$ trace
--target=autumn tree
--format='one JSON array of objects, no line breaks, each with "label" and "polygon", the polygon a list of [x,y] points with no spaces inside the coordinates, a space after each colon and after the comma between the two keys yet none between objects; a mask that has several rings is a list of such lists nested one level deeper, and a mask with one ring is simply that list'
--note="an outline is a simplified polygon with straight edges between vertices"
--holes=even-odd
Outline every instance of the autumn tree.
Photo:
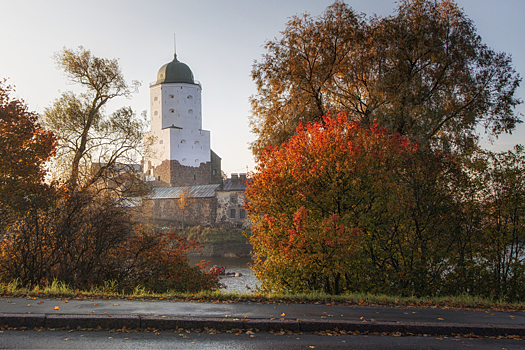
[{"label": "autumn tree", "polygon": [[145,122],[138,118],[130,107],[123,107],[109,115],[105,114],[107,103],[118,97],[130,97],[140,84],[135,80],[129,86],[122,74],[117,60],[95,57],[89,51],[80,46],[77,50],[65,49],[55,54],[54,58],[59,68],[63,70],[70,82],[78,84],[87,90],[83,93],[66,92],[44,111],[43,122],[47,128],[56,132],[59,142],[55,165],[62,169],[62,174],[71,189],[76,191],[90,187],[98,181],[118,181],[119,174],[128,173],[124,181],[131,181],[137,173],[131,164],[138,162],[138,151],[142,145]]},{"label": "autumn tree", "polygon": [[525,299],[525,259],[525,148],[521,145],[516,145],[513,150],[498,153],[487,151],[479,151],[475,153],[468,164],[471,175],[476,186],[476,197],[471,200],[477,204],[478,211],[477,215],[480,219],[476,228],[479,232],[472,251],[470,264],[472,268],[472,283],[481,294],[487,297],[516,301]]},{"label": "autumn tree", "polygon": [[345,112],[361,121],[363,126],[370,126],[374,119],[392,132],[418,139],[422,146],[431,145],[447,151],[468,148],[476,142],[475,128],[482,125],[491,136],[510,131],[521,121],[514,109],[521,101],[514,96],[521,79],[512,65],[510,55],[496,52],[485,45],[476,31],[474,24],[452,0],[406,0],[400,2],[395,14],[387,17],[366,17],[338,0],[323,13],[315,18],[307,14],[293,17],[287,24],[282,36],[266,42],[267,53],[253,66],[252,75],[258,91],[251,99],[253,113],[250,120],[252,131],[258,138],[250,145],[255,155],[260,154],[267,144],[279,145],[293,135],[299,122],[321,121],[326,112]]},{"label": "autumn tree", "polygon": [[443,277],[456,257],[455,243],[462,237],[459,228],[462,219],[456,198],[457,187],[462,179],[462,171],[453,160],[441,154],[421,149],[418,143],[398,134],[391,134],[375,122],[370,128],[363,128],[360,122],[349,120],[343,113],[336,118],[324,117],[322,122],[299,125],[294,136],[280,147],[267,147],[259,159],[259,165],[246,192],[249,200],[247,207],[254,225],[250,241],[254,247],[255,257],[254,271],[265,289],[299,292],[318,290],[334,294],[350,291],[435,295],[443,283]]},{"label": "autumn tree", "polygon": [[178,198],[177,204],[181,212],[182,222],[182,228],[184,231],[185,224],[186,210],[192,205],[194,200],[191,196],[191,191],[187,188],[185,188],[182,192],[179,199]]},{"label": "autumn tree", "polygon": [[13,92],[12,88],[4,82],[0,82],[0,215],[2,219],[6,219],[6,210],[10,209],[19,210],[29,209],[38,199],[38,194],[47,187],[44,183],[45,168],[44,164],[54,153],[56,145],[56,139],[52,132],[44,131],[38,123],[38,117],[36,113],[30,112],[24,102],[10,97]]}]

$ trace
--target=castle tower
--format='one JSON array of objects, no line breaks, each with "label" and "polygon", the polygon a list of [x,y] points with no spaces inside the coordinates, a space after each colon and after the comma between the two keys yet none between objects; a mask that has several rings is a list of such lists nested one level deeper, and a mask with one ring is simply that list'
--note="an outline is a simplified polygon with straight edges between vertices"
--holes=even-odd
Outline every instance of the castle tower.
[{"label": "castle tower", "polygon": [[178,61],[176,53],[173,60],[159,68],[156,81],[150,85],[150,111],[151,131],[145,135],[146,151],[144,162],[145,177],[148,181],[152,181],[155,187],[172,187],[215,184],[221,181],[221,159],[210,149],[210,132],[202,129],[201,84],[195,81],[191,69],[185,64]]}]

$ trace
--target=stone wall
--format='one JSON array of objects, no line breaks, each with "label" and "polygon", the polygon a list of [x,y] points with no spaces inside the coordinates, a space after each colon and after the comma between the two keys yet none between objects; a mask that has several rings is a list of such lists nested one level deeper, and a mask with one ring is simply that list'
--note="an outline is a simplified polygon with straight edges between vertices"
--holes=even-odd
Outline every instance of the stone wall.
[{"label": "stone wall", "polygon": [[216,220],[217,224],[223,227],[244,229],[248,229],[252,223],[247,217],[247,213],[244,206],[246,200],[244,191],[216,191],[217,205],[217,216]]},{"label": "stone wall", "polygon": [[164,160],[161,164],[153,169],[153,175],[155,179],[153,186],[156,187],[178,187],[187,186],[206,185],[211,183],[211,162],[201,163],[198,167],[186,166],[182,165],[176,160]]},{"label": "stone wall", "polygon": [[214,243],[205,243],[198,253],[193,253],[189,256],[215,257],[250,257],[253,255],[252,252],[253,247],[249,243],[235,242],[219,242]]},{"label": "stone wall", "polygon": [[216,153],[211,150],[211,179],[210,184],[220,184],[222,180],[221,167],[221,159]]},{"label": "stone wall", "polygon": [[221,184],[221,158],[212,151],[212,158],[211,162],[202,163],[197,167],[181,165],[177,160],[165,160],[158,166],[152,169],[152,174],[155,180],[152,183],[154,187],[175,187],[192,186],[214,184]]},{"label": "stone wall", "polygon": [[143,209],[149,219],[158,226],[177,227],[181,227],[184,221],[185,226],[215,226],[217,211],[217,198],[189,198],[187,208],[183,211],[179,206],[179,199],[175,198],[171,199],[155,199],[153,200],[144,198],[143,203]]}]

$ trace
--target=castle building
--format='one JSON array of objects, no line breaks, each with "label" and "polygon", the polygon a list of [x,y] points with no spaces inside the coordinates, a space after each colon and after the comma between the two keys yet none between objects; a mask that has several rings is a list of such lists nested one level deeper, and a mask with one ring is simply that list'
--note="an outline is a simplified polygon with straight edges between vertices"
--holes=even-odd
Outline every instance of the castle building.
[{"label": "castle building", "polygon": [[[151,131],[144,136],[145,154],[143,163],[144,179],[153,187],[151,193],[142,200],[142,204],[151,215],[151,219],[163,226],[175,226],[183,222],[190,225],[210,226],[232,228],[248,228],[251,224],[244,209],[246,181],[245,174],[232,174],[232,179],[222,179],[221,158],[211,150],[210,131],[202,130],[202,117],[201,84],[195,80],[191,69],[184,63],[180,62],[175,54],[173,60],[160,68],[155,82],[150,85],[150,119]],[[182,195],[190,200],[185,208],[181,208],[179,201]]]},{"label": "castle building", "polygon": [[150,85],[150,111],[151,131],[145,135],[146,153],[144,161],[145,178],[152,183],[154,187],[170,187],[220,184],[221,178],[221,158],[210,149],[210,131],[202,130],[202,111],[201,96],[202,86],[196,81],[190,68],[178,60],[176,53],[174,59],[160,68],[157,75],[157,80]]}]

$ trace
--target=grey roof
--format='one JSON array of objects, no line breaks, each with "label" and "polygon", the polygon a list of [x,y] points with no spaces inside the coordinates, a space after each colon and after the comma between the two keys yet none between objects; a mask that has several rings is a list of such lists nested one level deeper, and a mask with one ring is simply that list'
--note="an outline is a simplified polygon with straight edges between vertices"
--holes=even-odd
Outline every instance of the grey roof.
[{"label": "grey roof", "polygon": [[233,179],[227,179],[223,181],[223,185],[219,188],[216,190],[221,191],[243,191],[247,188],[246,180],[237,179],[231,180]]},{"label": "grey roof", "polygon": [[182,193],[187,192],[191,198],[200,198],[215,197],[215,190],[221,185],[217,184],[211,184],[209,185],[190,186],[180,187],[173,187],[153,188],[150,194],[145,199],[172,199],[181,197]]}]

